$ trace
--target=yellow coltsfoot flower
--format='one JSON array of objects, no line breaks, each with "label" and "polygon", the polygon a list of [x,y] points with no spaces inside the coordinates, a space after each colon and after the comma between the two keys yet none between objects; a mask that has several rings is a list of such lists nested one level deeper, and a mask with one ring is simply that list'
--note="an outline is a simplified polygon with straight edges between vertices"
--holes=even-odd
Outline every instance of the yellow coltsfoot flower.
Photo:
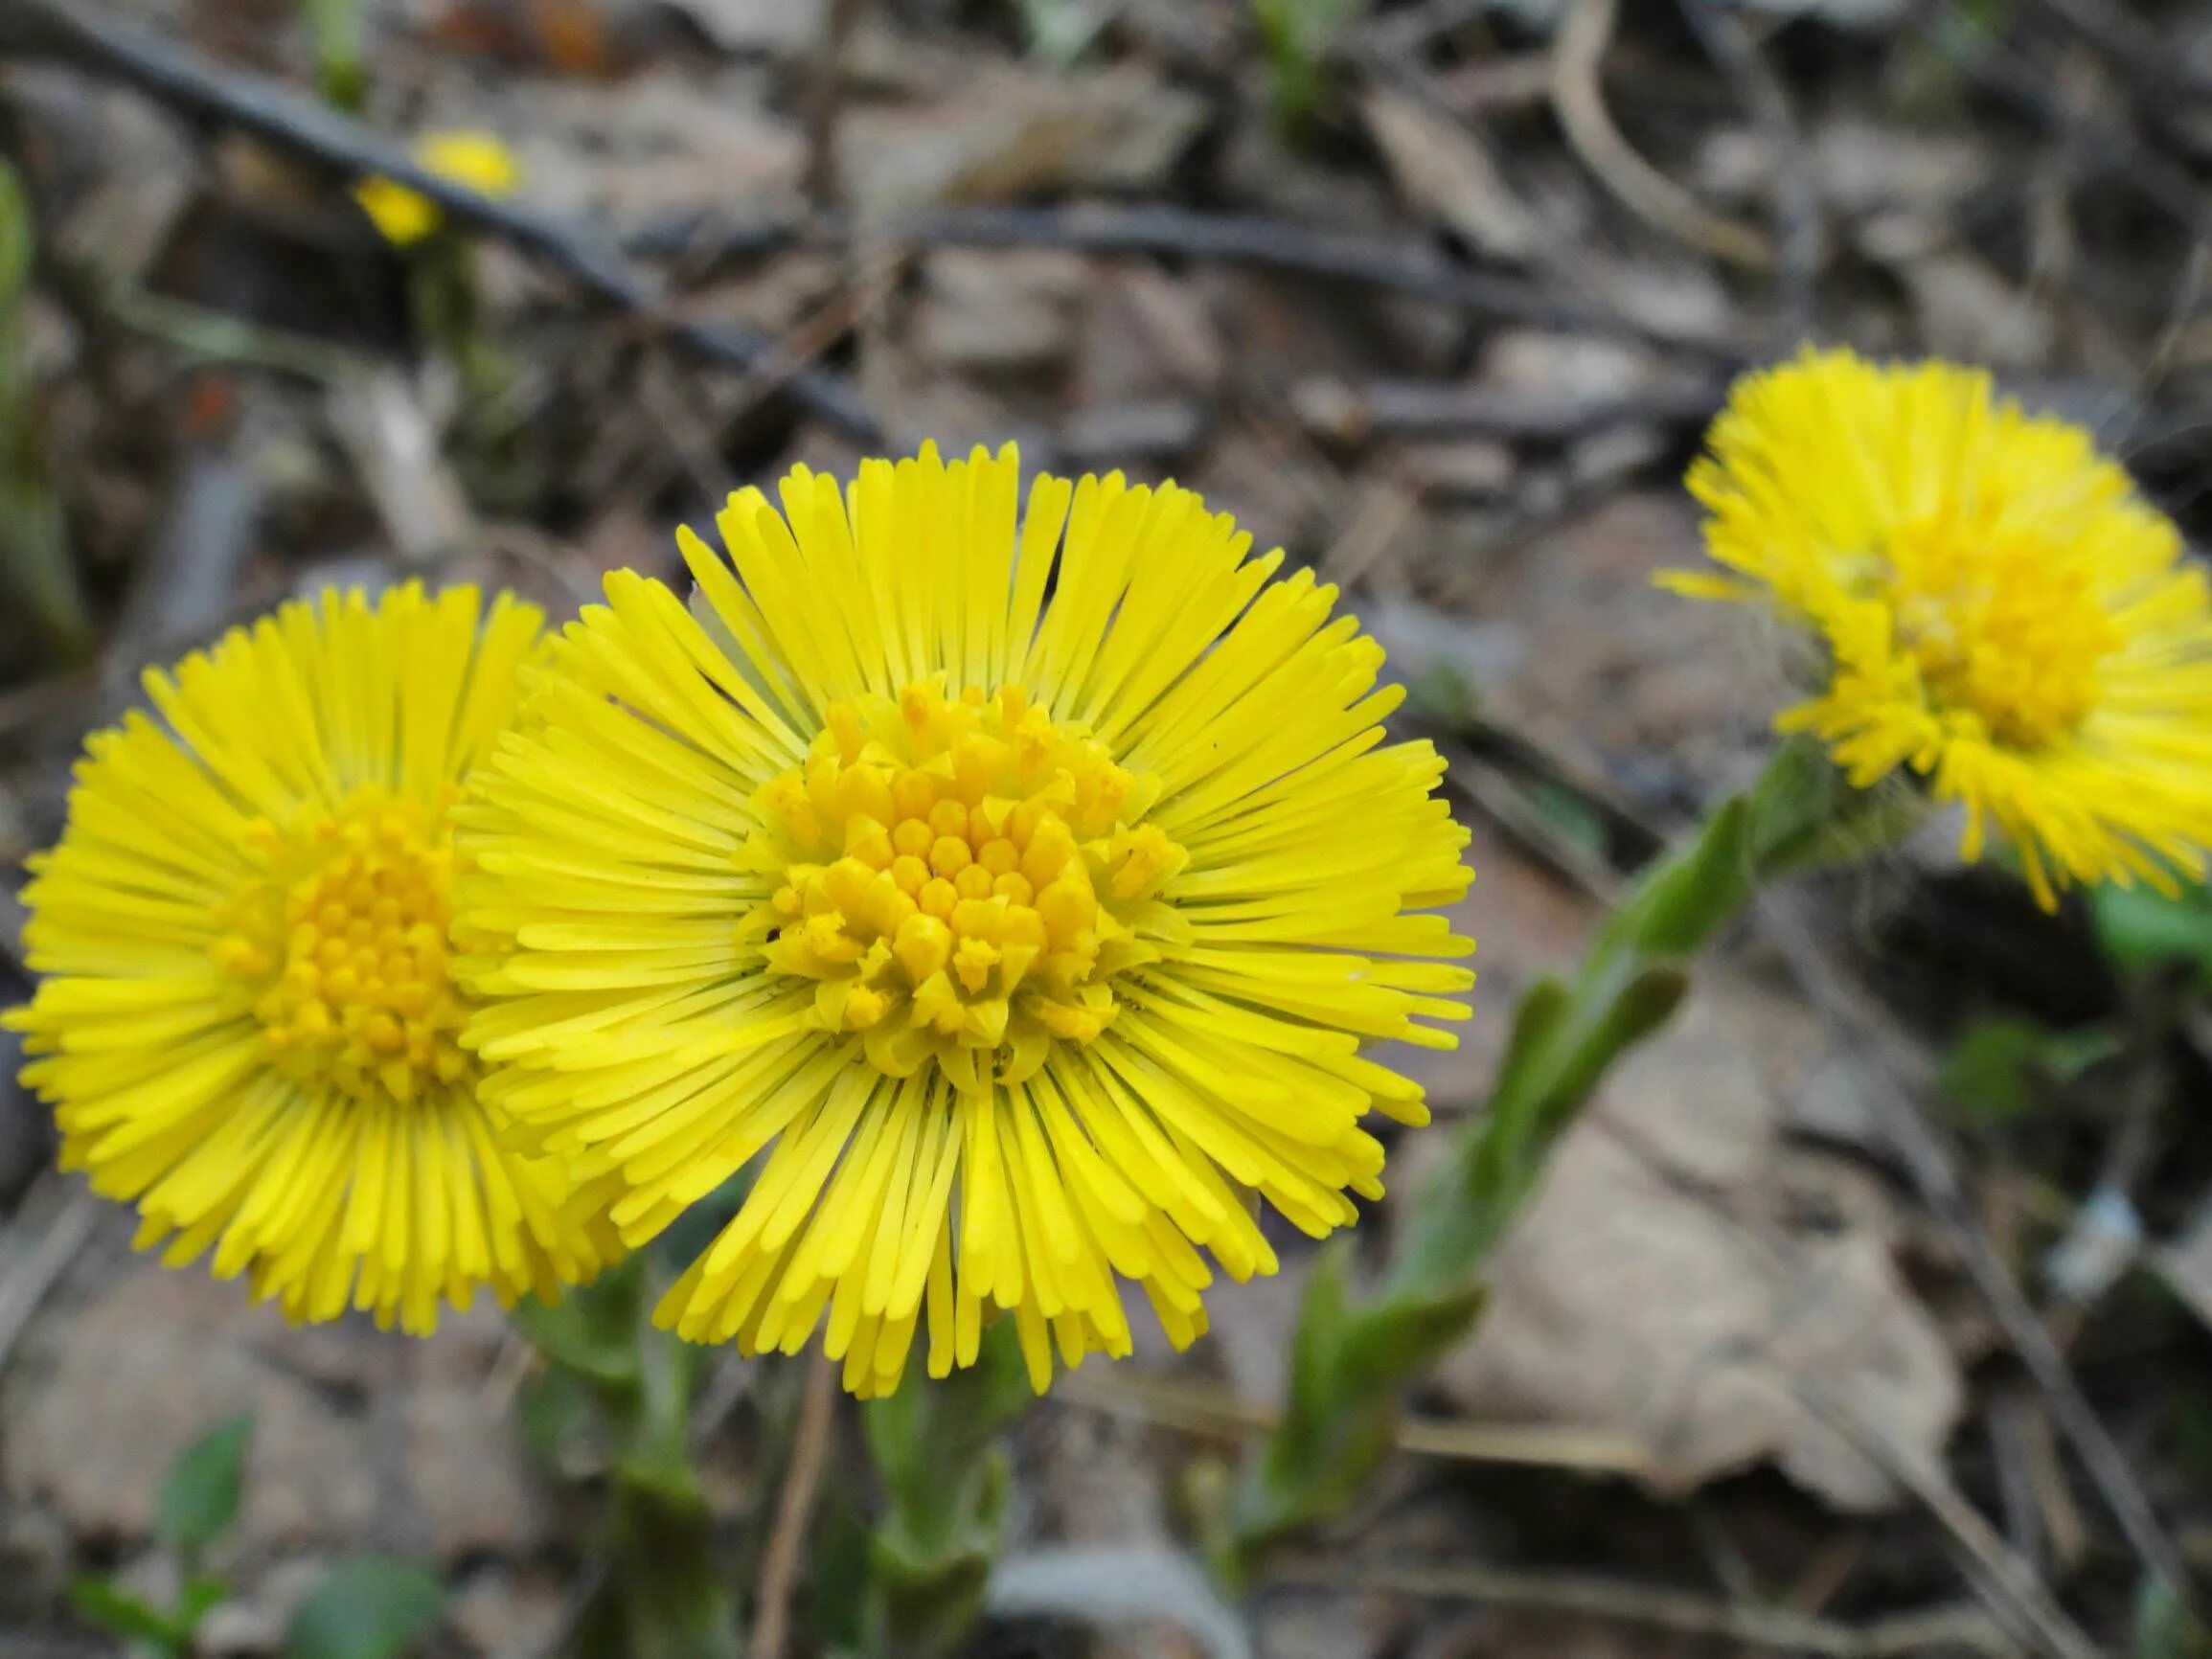
[{"label": "yellow coltsfoot flower", "polygon": [[[522,187],[523,175],[520,161],[498,135],[474,129],[452,129],[427,133],[412,147],[413,159],[427,171],[495,198],[510,196]],[[425,196],[386,177],[376,176],[360,181],[353,195],[387,240],[401,248],[428,238],[443,223],[443,212]]]},{"label": "yellow coltsfoot flower", "polygon": [[2212,590],[2169,520],[2143,501],[2085,430],[1995,398],[1987,375],[1944,364],[1872,365],[1846,352],[1808,352],[1791,363],[1749,375],[1735,389],[1688,484],[1709,511],[1707,552],[1733,576],[1678,573],[1661,580],[1692,596],[1761,602],[1815,636],[1825,650],[1825,684],[1777,724],[1817,735],[1857,785],[1870,786],[1905,766],[1965,810],[1964,855],[1978,858],[1991,826],[2016,847],[2039,901],[2049,907],[2064,884],[2142,878],[2163,889],[2203,872],[2212,838]]},{"label": "yellow coltsfoot flower", "polygon": [[214,1248],[217,1275],[244,1273],[294,1319],[327,1320],[354,1306],[419,1333],[433,1328],[441,1299],[465,1307],[480,1283],[507,1301],[588,1276],[619,1247],[605,1225],[568,1221],[562,1172],[503,1149],[475,1090],[480,1065],[459,1043],[469,1002],[448,973],[447,925],[455,869],[447,809],[514,709],[516,672],[539,634],[540,613],[502,596],[486,614],[473,588],[429,597],[412,583],[369,603],[358,592],[295,603],[146,681],[160,720],[137,712],[87,741],[59,845],[34,859],[25,940],[41,986],[6,1022],[26,1034],[25,1081],[55,1105],[65,1167],[85,1169],[97,1193],[137,1205],[141,1245],[166,1244],[171,1265]]},{"label": "yellow coltsfoot flower", "polygon": [[492,1068],[486,1090],[526,1136],[613,1200],[611,1218],[635,1246],[765,1153],[740,1214],[667,1295],[659,1316],[689,1338],[796,1352],[828,1314],[826,1347],[862,1396],[895,1389],[921,1330],[933,1375],[973,1361],[987,1309],[1011,1313],[1039,1389],[1053,1364],[1131,1345],[1116,1276],[1138,1282],[1178,1346],[1205,1329],[1203,1248],[1235,1279],[1275,1269],[1251,1194],[1316,1237],[1356,1218],[1351,1193],[1379,1194],[1383,1148],[1360,1124],[1369,1109],[1423,1122],[1421,1089],[1358,1052],[1370,1038],[1450,1045],[1426,1020],[1463,1018],[1469,944],[1425,909],[1459,898],[1469,879],[1427,744],[1384,745],[1381,652],[1308,573],[1273,581],[1282,555],[1247,558],[1249,538],[1185,489],[1038,478],[1021,511],[1014,452],[865,464],[849,490],[802,467],[783,484],[781,515],[757,489],[735,494],[718,521],[727,554],[680,536],[698,594],[689,610],[665,585],[621,571],[576,625],[463,808],[462,969],[487,1000],[464,1039]]}]

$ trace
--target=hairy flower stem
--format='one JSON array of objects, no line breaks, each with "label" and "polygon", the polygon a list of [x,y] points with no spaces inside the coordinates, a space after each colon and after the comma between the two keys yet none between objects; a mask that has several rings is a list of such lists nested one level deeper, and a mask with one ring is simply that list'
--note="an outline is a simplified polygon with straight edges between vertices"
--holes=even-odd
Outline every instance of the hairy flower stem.
[{"label": "hairy flower stem", "polygon": [[629,1659],[739,1659],[741,1649],[727,1571],[716,1549],[714,1522],[690,1454],[690,1415],[699,1352],[651,1326],[649,1263],[638,1256],[550,1308],[525,1305],[524,1323],[549,1364],[587,1398],[608,1454],[608,1573],[578,1626],[577,1653]]},{"label": "hairy flower stem", "polygon": [[1649,867],[1603,930],[1573,981],[1541,980],[1518,1005],[1487,1110],[1468,1120],[1404,1220],[1379,1285],[1356,1301],[1347,1248],[1331,1248],[1315,1265],[1294,1344],[1287,1413],[1249,1466],[1214,1548],[1217,1570],[1232,1587],[1249,1583],[1271,1547],[1293,1532],[1346,1510],[1366,1488],[1390,1452],[1402,1387],[1465,1337],[1480,1314],[1490,1255],[1538,1187],[1549,1154],[1616,1059],[1666,1024],[1687,990],[1689,964],[1740,916],[1764,885],[1795,871],[1859,856],[1895,841],[1918,814],[1909,799],[1853,791],[1810,741],[1784,744],[1753,785],[1721,806],[1692,837]]},{"label": "hairy flower stem", "polygon": [[868,1650],[883,1659],[937,1659],[962,1650],[981,1616],[986,1587],[1001,1538],[1011,1462],[998,1435],[1033,1399],[1010,1316],[985,1330],[977,1364],[940,1379],[910,1379],[895,1395],[863,1404],[860,1418],[881,1485],[883,1511],[871,1546],[867,1619]]}]

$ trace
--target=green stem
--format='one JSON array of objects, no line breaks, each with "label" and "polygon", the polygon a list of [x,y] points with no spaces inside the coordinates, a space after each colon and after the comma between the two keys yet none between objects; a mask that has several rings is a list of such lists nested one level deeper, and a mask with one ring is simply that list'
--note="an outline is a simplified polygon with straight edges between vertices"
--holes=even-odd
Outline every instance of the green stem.
[{"label": "green stem", "polygon": [[650,1324],[650,1264],[640,1256],[610,1271],[590,1286],[571,1291],[558,1307],[529,1307],[523,1321],[545,1358],[587,1396],[609,1451],[609,1573],[579,1625],[576,1651],[582,1655],[625,1659],[741,1659],[736,1606],[716,1542],[714,1519],[690,1457],[690,1426],[696,1352]]},{"label": "green stem", "polygon": [[368,80],[364,56],[362,0],[303,0],[315,59],[317,88],[326,102],[346,112],[359,114],[366,102]]},{"label": "green stem", "polygon": [[1764,885],[1788,874],[1891,844],[1918,812],[1908,799],[1854,792],[1810,741],[1784,744],[1750,788],[1723,804],[1690,839],[1648,867],[1600,934],[1572,982],[1543,979],[1518,1006],[1487,1110],[1467,1122],[1406,1219],[1380,1284],[1365,1301],[1354,1302],[1349,1248],[1334,1246],[1316,1263],[1294,1344],[1287,1415],[1250,1465],[1214,1551],[1218,1571],[1234,1587],[1249,1582],[1269,1549],[1291,1533],[1351,1506],[1390,1453],[1402,1388],[1462,1340],[1479,1316],[1489,1256],[1536,1191],[1550,1152],[1617,1058],[1667,1023],[1686,991],[1688,964],[1741,915]]},{"label": "green stem", "polygon": [[980,1620],[988,1579],[1000,1542],[1011,1465],[999,1433],[1027,1408],[1032,1397],[1011,1319],[1002,1319],[985,1331],[977,1364],[941,1380],[910,1379],[889,1398],[867,1403],[860,1417],[881,1484],[884,1511],[871,1544],[867,1625],[868,1650],[883,1659],[939,1659],[961,1650]]}]

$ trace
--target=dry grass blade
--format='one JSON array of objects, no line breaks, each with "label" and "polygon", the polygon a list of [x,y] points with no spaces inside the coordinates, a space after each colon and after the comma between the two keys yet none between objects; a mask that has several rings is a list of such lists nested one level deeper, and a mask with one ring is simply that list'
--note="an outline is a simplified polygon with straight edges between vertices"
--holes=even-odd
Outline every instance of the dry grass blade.
[{"label": "dry grass blade", "polygon": [[100,1201],[88,1191],[78,1191],[48,1223],[45,1230],[21,1261],[0,1281],[0,1372],[4,1372],[12,1350],[44,1300],[91,1238],[98,1219]]},{"label": "dry grass blade", "polygon": [[2180,1591],[2189,1584],[2178,1555],[2130,1464],[2077,1384],[2065,1360],[1974,1217],[1950,1160],[1915,1104],[1914,1089],[1926,1068],[1921,1057],[1893,1031],[1885,1015],[1845,981],[1796,912],[1781,899],[1767,898],[1758,908],[1760,926],[1813,1003],[1861,1042],[1877,1062],[1868,1069],[1884,1132],[1931,1213],[1949,1234],[1976,1287],[2024,1367],[2046,1398],[2053,1415],[2145,1569]]},{"label": "dry grass blade", "polygon": [[1604,102],[1600,81],[1602,62],[1617,19],[1617,0],[1576,0],[1561,31],[1554,48],[1552,96],[1561,124],[1583,160],[1621,203],[1655,228],[1730,263],[1760,271],[1773,268],[1774,250],[1765,234],[1712,212],[1643,159],[1621,134]]},{"label": "dry grass blade", "polygon": [[[1397,1436],[1398,1448],[1406,1454],[1450,1461],[1525,1466],[1602,1475],[1633,1476],[1643,1472],[1649,1461],[1643,1446],[1630,1436],[1567,1428],[1475,1423],[1446,1419],[1402,1418]],[[1100,1411],[1125,1411],[1184,1433],[1225,1440],[1257,1439],[1279,1421],[1277,1411],[1220,1388],[1151,1377],[1125,1367],[1108,1372],[1069,1372],[1055,1384],[1054,1398]]]},{"label": "dry grass blade", "polygon": [[749,1650],[753,1659],[783,1659],[788,1640],[790,1601],[832,1439],[838,1375],[837,1366],[817,1351],[810,1360],[787,1472],[779,1497],[772,1529],[761,1560]]}]

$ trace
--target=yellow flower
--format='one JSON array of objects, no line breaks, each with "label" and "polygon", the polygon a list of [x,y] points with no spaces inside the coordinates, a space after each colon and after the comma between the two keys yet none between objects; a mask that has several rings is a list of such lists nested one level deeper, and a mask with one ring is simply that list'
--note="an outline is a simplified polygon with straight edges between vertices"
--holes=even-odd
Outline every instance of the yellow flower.
[{"label": "yellow flower", "polygon": [[1707,550],[1733,577],[1676,573],[1667,584],[1697,597],[1764,602],[1825,647],[1825,686],[1777,723],[1819,736],[1856,784],[1868,787],[1904,765],[1927,779],[1936,799],[1964,806],[1964,855],[1978,858],[1991,826],[2016,846],[2037,897],[2048,908],[2067,883],[2142,878],[2162,889],[2203,871],[2212,834],[2212,601],[2203,570],[2185,561],[2179,535],[2081,429],[1995,398],[1987,375],[1938,363],[1875,366],[1844,352],[1812,352],[1739,383],[1688,483],[1708,510]]},{"label": "yellow flower", "polygon": [[[519,161],[502,140],[488,131],[451,130],[427,134],[413,147],[413,157],[425,170],[494,198],[512,195],[521,187],[523,174]],[[383,176],[363,179],[355,188],[354,196],[384,237],[395,245],[404,247],[427,238],[442,222],[442,212],[426,197]]]},{"label": "yellow flower", "polygon": [[138,1206],[141,1246],[166,1242],[172,1266],[213,1248],[218,1276],[245,1272],[295,1320],[331,1320],[350,1305],[427,1332],[442,1297],[465,1307],[480,1282],[507,1300],[589,1275],[617,1246],[605,1226],[568,1225],[559,1171],[503,1150],[475,1091],[478,1064],[458,1043],[468,1004],[447,974],[447,928],[454,864],[447,815],[462,782],[513,715],[517,670],[535,647],[540,613],[501,596],[486,614],[470,587],[428,598],[412,583],[370,605],[358,592],[293,604],[145,681],[161,722],[136,712],[88,740],[59,845],[34,859],[25,940],[41,987],[7,1022],[27,1034],[24,1080],[56,1105],[64,1167],[88,1169],[96,1192]]},{"label": "yellow flower", "polygon": [[1357,1051],[1370,1038],[1452,1045],[1419,1018],[1460,1019],[1471,971],[1431,960],[1472,949],[1425,908],[1459,898],[1469,882],[1429,745],[1383,743],[1382,651],[1306,572],[1273,582],[1282,555],[1246,558],[1250,538],[1184,489],[1038,477],[1020,514],[1014,451],[865,464],[851,489],[801,467],[783,483],[781,516],[757,489],[734,494],[718,521],[727,556],[679,536],[699,592],[690,611],[662,584],[621,571],[577,625],[460,813],[472,863],[456,928],[487,1000],[465,1039],[496,1066],[487,1091],[536,1145],[609,1190],[624,1240],[639,1245],[764,1152],[741,1213],[671,1290],[658,1316],[691,1339],[797,1352],[828,1311],[826,1348],[859,1395],[894,1390],[921,1327],[932,1375],[973,1361],[987,1307],[1011,1312],[1039,1389],[1053,1366],[1131,1344],[1116,1274],[1139,1283],[1176,1345],[1204,1330],[1202,1245],[1234,1279],[1276,1268],[1251,1193],[1315,1237],[1353,1221],[1384,1162],[1363,1114],[1424,1122],[1421,1089]]}]

